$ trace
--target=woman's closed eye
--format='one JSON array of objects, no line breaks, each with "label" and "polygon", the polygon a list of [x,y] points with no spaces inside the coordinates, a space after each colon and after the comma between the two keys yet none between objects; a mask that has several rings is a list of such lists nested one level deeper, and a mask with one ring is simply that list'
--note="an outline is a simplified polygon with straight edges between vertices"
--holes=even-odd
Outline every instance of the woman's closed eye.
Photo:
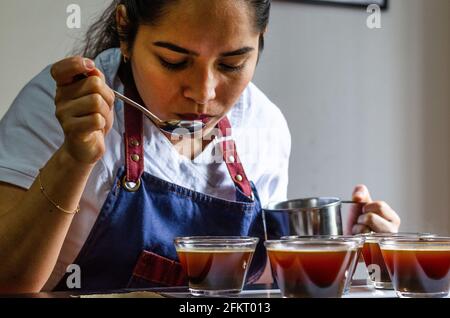
[{"label": "woman's closed eye", "polygon": [[[165,59],[161,57],[159,57],[160,62],[163,67],[171,71],[174,71],[183,70],[188,67],[189,63],[188,59],[183,61],[177,62],[170,62]],[[218,64],[218,66],[222,71],[231,73],[234,72],[238,72],[242,70],[245,66],[245,62],[237,65],[228,64],[226,63],[222,63]]]},{"label": "woman's closed eye", "polygon": [[218,65],[223,71],[228,72],[238,72],[242,70],[245,66],[245,63],[243,63],[239,65],[231,65],[222,63]]},{"label": "woman's closed eye", "polygon": [[160,57],[159,58],[160,62],[162,66],[169,70],[173,70],[173,71],[186,69],[185,68],[188,66],[188,61],[186,60],[180,62],[172,63],[174,62],[169,62],[166,60]]}]

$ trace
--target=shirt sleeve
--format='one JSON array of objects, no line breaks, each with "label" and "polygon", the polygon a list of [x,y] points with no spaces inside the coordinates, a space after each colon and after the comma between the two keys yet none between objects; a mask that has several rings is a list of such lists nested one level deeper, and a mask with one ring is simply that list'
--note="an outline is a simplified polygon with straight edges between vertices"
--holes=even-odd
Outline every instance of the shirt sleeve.
[{"label": "shirt sleeve", "polygon": [[56,85],[50,74],[50,65],[24,87],[13,102],[7,113],[0,122],[0,181],[26,189],[30,188],[39,171],[62,144],[64,139],[64,134],[55,115],[54,97],[56,89]]}]

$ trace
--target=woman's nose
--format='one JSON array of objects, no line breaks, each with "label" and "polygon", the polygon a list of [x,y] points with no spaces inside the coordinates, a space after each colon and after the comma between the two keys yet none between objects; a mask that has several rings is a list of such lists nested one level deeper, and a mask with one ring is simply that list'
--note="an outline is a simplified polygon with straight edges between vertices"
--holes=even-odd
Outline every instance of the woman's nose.
[{"label": "woman's nose", "polygon": [[184,91],[184,96],[194,101],[196,104],[203,105],[216,98],[216,89],[217,83],[212,72],[207,71],[187,79],[188,82]]}]

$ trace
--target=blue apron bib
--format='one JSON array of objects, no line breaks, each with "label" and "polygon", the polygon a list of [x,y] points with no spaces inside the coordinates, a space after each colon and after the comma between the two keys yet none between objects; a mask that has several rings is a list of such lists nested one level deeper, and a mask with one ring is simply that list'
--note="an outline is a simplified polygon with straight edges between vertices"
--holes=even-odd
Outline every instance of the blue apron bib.
[{"label": "blue apron bib", "polygon": [[[247,282],[252,282],[258,279],[262,273],[267,259],[263,244],[264,234],[261,204],[255,187],[247,178],[241,164],[233,141],[223,141],[222,150],[229,172],[236,185],[236,201],[228,201],[200,193],[168,182],[143,172],[142,114],[126,105],[125,110],[125,138],[127,159],[125,166],[119,169],[112,190],[108,195],[95,224],[74,263],[81,267],[81,290],[109,290],[113,289],[187,285],[187,280],[178,259],[173,241],[176,236],[253,236],[260,239],[247,276]],[[230,128],[228,119],[224,118],[219,124],[221,131],[228,134]],[[67,290],[67,274],[59,283],[54,290]],[[130,181],[137,185],[134,189],[129,187]]]}]

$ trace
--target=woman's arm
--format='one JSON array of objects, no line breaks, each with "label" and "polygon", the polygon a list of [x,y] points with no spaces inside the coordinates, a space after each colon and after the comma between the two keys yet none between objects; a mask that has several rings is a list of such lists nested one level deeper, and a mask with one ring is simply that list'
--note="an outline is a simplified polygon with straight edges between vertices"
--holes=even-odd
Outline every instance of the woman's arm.
[{"label": "woman's arm", "polygon": [[[39,292],[47,281],[55,265],[63,243],[73,219],[74,214],[67,214],[57,209],[41,192],[38,180],[37,179],[28,191],[6,184],[0,185],[0,260],[0,293],[20,293]],[[92,169],[92,165],[81,165],[75,161],[61,148],[50,160],[41,172],[41,180],[46,192],[51,199],[66,210],[72,211],[76,210],[88,178]]]},{"label": "woman's arm", "polygon": [[[0,293],[20,293],[40,291],[48,279],[54,267],[74,216],[63,211],[76,211],[90,174],[95,164],[103,155],[105,151],[104,138],[112,127],[113,117],[114,94],[107,86],[103,75],[90,60],[86,60],[80,57],[72,57],[54,64],[51,70],[51,74],[57,85],[55,100],[56,116],[64,134],[64,142],[45,165],[40,174],[27,192],[6,184],[0,185]],[[41,131],[39,137],[46,140],[46,131]],[[88,78],[79,79],[79,74],[89,74]],[[26,107],[33,107],[32,103]]]}]

